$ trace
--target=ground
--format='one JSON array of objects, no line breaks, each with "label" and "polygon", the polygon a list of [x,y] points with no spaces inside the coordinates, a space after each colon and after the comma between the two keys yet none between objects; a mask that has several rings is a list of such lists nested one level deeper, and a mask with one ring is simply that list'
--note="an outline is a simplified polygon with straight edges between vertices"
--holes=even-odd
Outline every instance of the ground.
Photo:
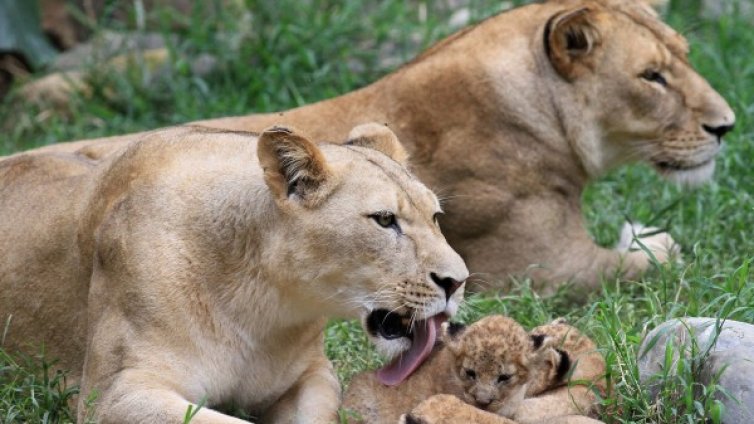
[{"label": "ground", "polygon": [[[713,182],[693,191],[683,190],[663,181],[646,166],[633,166],[614,172],[589,187],[584,196],[584,215],[592,234],[603,246],[615,244],[622,221],[628,219],[668,229],[683,248],[684,263],[654,269],[640,281],[621,282],[609,281],[586,298],[571,296],[567,287],[552,297],[542,298],[531,292],[526,281],[516,282],[514,291],[472,297],[459,318],[469,321],[492,312],[511,315],[529,328],[563,315],[597,340],[607,358],[614,393],[604,401],[606,422],[659,422],[666,423],[719,422],[720,409],[712,394],[724,395],[714,386],[704,387],[694,384],[698,362],[682,363],[679,377],[669,378],[659,400],[651,400],[638,382],[636,352],[643,335],[663,321],[677,316],[716,316],[754,323],[754,278],[748,267],[754,257],[754,169],[751,165],[754,101],[754,17],[732,11],[713,20],[696,2],[676,0],[666,10],[666,19],[689,38],[692,46],[691,61],[735,109],[738,120],[736,130],[727,137]],[[466,4],[471,23],[512,4],[495,0],[342,2],[334,0],[251,0],[224,8],[217,2],[199,2],[190,16],[154,12],[151,25],[169,36],[170,65],[157,71],[135,64],[123,73],[95,70],[91,78],[94,90],[85,95],[74,96],[68,111],[32,105],[13,95],[0,102],[0,155],[60,141],[130,132],[205,118],[284,109],[343,93],[371,82],[408,60],[426,46],[453,31],[466,16],[459,8]],[[45,373],[48,362],[33,358],[12,360],[0,350],[0,422],[70,422],[66,400],[75,390],[61,390],[62,376]],[[327,329],[327,350],[345,384],[353,373],[380,364],[356,322],[332,322]],[[191,60],[208,53],[216,57],[216,71],[201,77],[191,72]],[[130,25],[103,20],[105,27],[119,29]]]}]

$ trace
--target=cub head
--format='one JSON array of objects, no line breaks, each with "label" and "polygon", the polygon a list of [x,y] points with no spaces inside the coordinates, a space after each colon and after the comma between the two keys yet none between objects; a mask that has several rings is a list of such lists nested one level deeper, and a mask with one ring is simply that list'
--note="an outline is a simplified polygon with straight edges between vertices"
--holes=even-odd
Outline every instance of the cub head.
[{"label": "cub head", "polygon": [[575,348],[582,343],[581,339],[589,340],[580,333],[576,328],[569,325],[565,319],[559,318],[550,323],[536,327],[530,333],[531,338],[538,344],[546,344],[549,348],[549,354],[543,356],[538,366],[534,367],[530,375],[526,396],[529,397],[536,396],[548,390],[566,383],[574,363],[571,356],[574,352]]},{"label": "cub head", "polygon": [[570,126],[579,129],[575,149],[588,172],[593,175],[626,162],[637,160],[648,161],[665,177],[682,184],[696,184],[709,180],[714,170],[714,162],[723,138],[734,126],[735,116],[728,104],[688,62],[688,46],[685,39],[660,20],[653,9],[641,1],[613,0],[579,0],[547,3],[563,4],[562,10],[551,15],[542,28],[545,55],[565,91],[553,93],[570,104],[561,105],[570,115]]},{"label": "cub head", "polygon": [[604,371],[605,363],[594,342],[575,327],[571,325],[563,318],[559,318],[549,323],[536,327],[530,331],[531,338],[542,340],[544,345],[550,348],[552,355],[546,355],[540,365],[535,368],[530,376],[527,396],[536,396],[545,391],[568,383],[569,378],[584,384],[588,381],[600,390],[604,390]]},{"label": "cub head", "polygon": [[546,344],[542,338],[532,338],[520,324],[510,318],[493,314],[467,327],[451,324],[443,324],[442,339],[454,357],[453,375],[460,383],[464,389],[463,400],[482,409],[504,416],[512,416],[518,404],[525,396],[532,368],[539,367],[545,358],[550,358],[554,352]]},{"label": "cub head", "polygon": [[297,301],[295,308],[331,316],[359,318],[368,335],[380,352],[396,360],[378,372],[384,384],[398,384],[419,366],[433,348],[440,324],[455,314],[462,299],[468,271],[462,259],[447,243],[438,225],[438,216],[443,212],[436,196],[412,175],[406,166],[407,154],[393,133],[384,125],[366,124],[354,128],[345,144],[315,144],[294,130],[276,127],[262,133],[258,143],[258,157],[264,172],[264,178],[283,222],[279,226],[279,257],[268,260],[280,262],[287,297]]}]

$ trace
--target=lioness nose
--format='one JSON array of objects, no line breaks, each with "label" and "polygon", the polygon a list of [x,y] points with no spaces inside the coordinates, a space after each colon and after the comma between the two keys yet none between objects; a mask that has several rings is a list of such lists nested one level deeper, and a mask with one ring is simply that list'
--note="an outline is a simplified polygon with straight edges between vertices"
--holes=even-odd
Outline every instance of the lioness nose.
[{"label": "lioness nose", "polygon": [[432,272],[430,275],[433,282],[443,289],[446,295],[446,299],[449,299],[452,294],[461,286],[462,282],[455,279],[451,277],[439,277],[436,273]]},{"label": "lioness nose", "polygon": [[715,126],[710,126],[703,123],[703,129],[709,133],[717,136],[719,142],[725,134],[729,132],[734,128],[734,124]]}]

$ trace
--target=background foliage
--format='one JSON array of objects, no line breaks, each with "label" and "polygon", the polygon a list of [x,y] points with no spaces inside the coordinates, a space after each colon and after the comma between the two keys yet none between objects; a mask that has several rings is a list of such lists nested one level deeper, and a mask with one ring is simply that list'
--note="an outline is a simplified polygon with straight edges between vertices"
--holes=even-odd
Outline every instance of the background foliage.
[{"label": "background foliage", "polygon": [[[683,316],[716,316],[754,323],[754,283],[748,267],[754,255],[754,175],[751,113],[754,109],[754,30],[754,17],[738,9],[724,11],[721,16],[712,17],[701,2],[671,1],[665,19],[689,38],[692,46],[691,62],[732,105],[738,115],[737,129],[727,138],[714,181],[694,191],[685,191],[665,182],[642,164],[621,169],[592,184],[584,195],[584,215],[594,238],[603,245],[615,244],[621,223],[627,219],[667,228],[683,247],[684,263],[658,267],[638,282],[606,281],[602,289],[576,300],[567,286],[553,297],[541,298],[530,290],[526,281],[516,282],[511,292],[471,297],[460,318],[467,321],[492,312],[508,314],[530,327],[563,315],[597,339],[609,362],[614,394],[604,401],[606,422],[719,422],[720,406],[714,396],[725,396],[716,386],[703,387],[697,383],[694,367],[679,366],[678,376],[668,376],[660,399],[650,399],[638,380],[636,352],[643,334],[669,318]],[[150,13],[151,28],[165,35],[170,60],[158,71],[136,60],[121,72],[111,72],[93,61],[87,79],[93,89],[72,95],[67,107],[32,103],[13,93],[0,104],[0,155],[55,142],[131,132],[206,118],[285,109],[344,93],[372,82],[452,31],[467,17],[472,23],[513,4],[496,0],[403,1],[399,0],[360,2],[328,0],[247,1],[243,2],[198,1],[187,16],[157,10]],[[48,363],[37,358],[12,358],[0,353],[0,422],[69,422],[72,418],[65,402],[76,390],[62,386],[63,375],[51,371]],[[353,373],[380,364],[356,323],[332,322],[327,330],[327,350],[345,384]],[[191,62],[205,53],[216,58],[216,70],[201,77],[192,72]],[[132,21],[108,19],[107,12],[94,30],[134,30]]]}]

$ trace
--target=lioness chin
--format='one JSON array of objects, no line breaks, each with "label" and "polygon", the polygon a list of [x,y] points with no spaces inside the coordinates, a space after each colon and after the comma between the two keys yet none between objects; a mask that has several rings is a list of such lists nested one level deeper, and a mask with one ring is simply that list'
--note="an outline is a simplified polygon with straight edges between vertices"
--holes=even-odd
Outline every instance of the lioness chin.
[{"label": "lioness chin", "polygon": [[181,422],[189,405],[205,398],[209,407],[201,409],[191,423],[232,423],[241,421],[212,410],[214,405],[235,405],[264,422],[330,423],[335,419],[340,397],[338,382],[323,351],[323,332],[326,317],[359,317],[379,349],[398,358],[383,370],[385,379],[397,383],[422,362],[435,342],[437,326],[456,312],[468,272],[460,256],[448,246],[436,222],[441,210],[436,196],[404,168],[405,153],[392,132],[378,124],[357,127],[346,145],[317,145],[292,130],[275,127],[258,136],[193,127],[178,127],[150,133],[98,163],[78,154],[21,155],[0,161],[0,283],[0,311],[13,317],[6,338],[6,348],[46,345],[48,355],[76,377],[83,371],[78,416],[82,422],[87,416],[83,400],[97,392],[92,418],[103,423]]},{"label": "lioness chin", "polygon": [[[683,37],[659,20],[655,12],[640,0],[551,0],[507,11],[448,37],[400,69],[365,88],[332,99],[280,113],[226,118],[202,122],[213,127],[256,131],[279,121],[308,130],[318,139],[341,140],[355,124],[371,121],[387,123],[411,153],[417,176],[447,198],[446,213],[441,222],[449,241],[479,277],[474,284],[478,290],[505,286],[509,276],[530,276],[542,289],[552,289],[565,280],[593,287],[605,276],[638,277],[651,263],[643,249],[603,248],[596,245],[584,228],[580,200],[585,186],[611,169],[636,161],[647,162],[668,179],[684,184],[697,184],[710,179],[722,137],[733,127],[735,115],[723,98],[692,68],[687,57],[688,47]],[[95,157],[104,156],[134,135],[52,146],[43,150],[83,151]],[[669,261],[675,248],[668,234],[657,234],[647,243],[652,255],[662,262]]]}]

